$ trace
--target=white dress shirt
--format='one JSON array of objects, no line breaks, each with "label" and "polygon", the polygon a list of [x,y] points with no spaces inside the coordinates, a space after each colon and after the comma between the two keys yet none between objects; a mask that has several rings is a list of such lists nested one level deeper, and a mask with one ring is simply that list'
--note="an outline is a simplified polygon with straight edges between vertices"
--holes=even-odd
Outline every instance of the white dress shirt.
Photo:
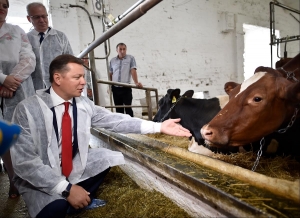
[{"label": "white dress shirt", "polygon": [[[53,103],[54,108],[56,115],[58,131],[58,135],[59,143],[58,141],[59,151],[59,158],[61,162],[61,156],[62,130],[61,128],[62,118],[65,108],[64,104],[65,100],[55,93],[51,86],[50,91],[50,93]],[[146,120],[141,123],[141,133],[143,134],[160,132],[161,127],[161,123],[157,123],[150,121],[146,121]],[[65,190],[69,183],[66,179],[65,181],[62,181],[56,185],[55,189],[58,194],[60,194]],[[72,99],[71,99],[67,102],[70,102],[69,110],[69,114],[71,118],[72,126],[72,133],[73,133],[73,125]],[[72,143],[74,138],[73,139],[73,134],[72,135]]]}]

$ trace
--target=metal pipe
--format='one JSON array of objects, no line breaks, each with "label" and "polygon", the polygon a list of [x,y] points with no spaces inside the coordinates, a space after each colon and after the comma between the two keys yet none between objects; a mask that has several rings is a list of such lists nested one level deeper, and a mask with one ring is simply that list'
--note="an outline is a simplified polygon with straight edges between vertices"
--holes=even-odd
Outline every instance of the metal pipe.
[{"label": "metal pipe", "polygon": [[162,1],[163,0],[147,0],[137,8],[135,8],[132,12],[119,22],[97,39],[93,42],[76,57],[81,58],[83,57],[92,50],[101,44],[106,40],[114,35],[133,22],[142,16],[149,10],[156,5]]},{"label": "metal pipe", "polygon": [[272,48],[273,42],[273,41],[274,36],[276,40],[275,31],[275,25],[274,10],[274,4],[271,4],[274,2],[270,2],[270,41],[271,57],[271,68],[273,65],[273,46]]},{"label": "metal pipe", "polygon": [[300,11],[285,5],[278,2],[270,2],[270,5],[272,3],[273,4],[288,10],[293,12],[296,13],[300,14]]},{"label": "metal pipe", "polygon": [[[104,48],[106,56],[105,59],[106,67],[107,79],[109,79],[109,64],[108,57],[110,54],[111,49],[110,48],[110,40],[108,40],[110,39],[106,40],[104,44]],[[112,106],[112,97],[111,88],[109,85],[109,95],[110,103]],[[104,16],[102,18],[102,24],[103,32],[105,32],[105,23]],[[102,7],[102,11],[104,15],[104,8],[104,7]],[[103,0],[102,1],[102,5],[104,5],[104,4]],[[113,108],[111,108],[111,111],[113,111]],[[107,45],[108,43],[108,47],[107,49]]]},{"label": "metal pipe", "polygon": [[121,15],[118,15],[113,21],[106,25],[109,28],[113,26],[113,25],[117,23],[129,13],[139,5],[146,0],[141,0],[139,1],[132,6],[126,11]]},{"label": "metal pipe", "polygon": [[146,87],[140,88],[134,85],[126,83],[114,82],[113,81],[97,80],[97,83],[101,83],[111,85],[115,85],[119,86],[128,87],[136,89],[145,90],[146,100],[146,106],[132,106],[134,105],[126,106],[125,105],[119,106],[103,106],[106,108],[111,108],[111,110],[114,108],[134,107],[147,107],[148,113],[148,119],[151,120],[152,120],[153,113],[152,108],[152,101],[150,93],[151,91],[155,92],[156,102],[156,111],[158,111],[158,92],[156,88],[148,87]]},{"label": "metal pipe", "polygon": [[124,17],[139,5],[145,1],[146,0],[141,0],[136,3],[121,15],[118,17],[121,19]]},{"label": "metal pipe", "polygon": [[122,86],[132,88],[138,89],[142,89],[147,90],[154,91],[158,90],[156,88],[148,87],[143,86],[143,88],[140,88],[135,85],[130,84],[126,83],[117,82],[102,80],[98,80],[95,82],[100,83],[112,85]]},{"label": "metal pipe", "polygon": [[89,13],[84,7],[77,5],[70,5],[72,4],[68,5],[72,8],[73,7],[78,7],[84,10],[88,15],[88,16],[91,26],[93,34],[93,38],[92,43],[95,39],[95,32],[92,20],[91,21],[91,17]]},{"label": "metal pipe", "polygon": [[90,66],[92,74],[91,73],[92,79],[91,77],[92,81],[92,85],[93,89],[92,90],[93,94],[93,98],[95,105],[100,105],[99,93],[96,76],[96,68],[94,56],[94,51],[91,51],[89,54],[90,62]]},{"label": "metal pipe", "polygon": [[299,21],[294,15],[290,13],[290,14],[294,19],[300,23],[300,19]]},{"label": "metal pipe", "polygon": [[[285,37],[280,39],[277,39],[275,33],[275,12],[274,5],[275,5],[293,12],[299,14],[300,14],[300,11],[282,4],[278,2],[270,2],[270,41],[271,59],[271,66],[272,68],[273,60],[272,56],[273,54],[273,50],[272,46],[276,44],[279,46],[279,43],[298,40],[300,39],[300,36]],[[279,58],[278,53],[278,46],[277,49],[277,55]]]}]

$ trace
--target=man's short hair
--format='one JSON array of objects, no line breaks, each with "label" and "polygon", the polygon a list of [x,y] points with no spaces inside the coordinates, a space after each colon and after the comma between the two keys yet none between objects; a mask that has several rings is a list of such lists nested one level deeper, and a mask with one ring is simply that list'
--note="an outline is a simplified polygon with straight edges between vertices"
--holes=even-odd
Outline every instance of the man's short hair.
[{"label": "man's short hair", "polygon": [[51,62],[49,67],[50,81],[52,83],[54,81],[53,76],[55,72],[59,72],[61,74],[68,72],[70,69],[67,65],[67,64],[72,63],[83,65],[84,63],[82,60],[72,55],[68,54],[65,54],[57,56],[52,62]]},{"label": "man's short hair", "polygon": [[118,43],[116,47],[117,50],[119,46],[125,46],[127,48],[126,44],[121,42],[122,43]]},{"label": "man's short hair", "polygon": [[43,8],[47,11],[46,7],[41,3],[39,2],[31,2],[33,3],[29,3],[26,7],[27,13],[29,15],[31,14],[29,12],[31,7],[39,7],[40,6],[41,7],[45,7]]}]

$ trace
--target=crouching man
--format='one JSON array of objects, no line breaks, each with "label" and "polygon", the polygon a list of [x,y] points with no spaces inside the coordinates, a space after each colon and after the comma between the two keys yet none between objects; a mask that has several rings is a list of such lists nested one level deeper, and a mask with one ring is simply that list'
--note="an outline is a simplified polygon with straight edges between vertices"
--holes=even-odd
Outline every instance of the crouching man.
[{"label": "crouching man", "polygon": [[113,113],[103,107],[97,106],[87,98],[81,95],[86,83],[84,77],[85,72],[82,60],[68,54],[59,56],[52,61],[49,67],[51,87],[43,90],[38,90],[36,95],[30,97],[17,104],[12,121],[22,127],[22,131],[15,145],[11,149],[12,162],[16,175],[14,179],[16,185],[25,202],[31,217],[65,217],[67,213],[85,209],[92,209],[96,207],[105,205],[105,201],[94,198],[97,190],[111,167],[125,163],[122,153],[102,148],[89,149],[90,126],[97,127],[120,133],[139,133],[143,134],[159,132],[171,135],[188,137],[192,135],[189,131],[177,124],[181,119],[171,119],[161,123],[156,123],[132,117],[128,115],[117,113]]}]

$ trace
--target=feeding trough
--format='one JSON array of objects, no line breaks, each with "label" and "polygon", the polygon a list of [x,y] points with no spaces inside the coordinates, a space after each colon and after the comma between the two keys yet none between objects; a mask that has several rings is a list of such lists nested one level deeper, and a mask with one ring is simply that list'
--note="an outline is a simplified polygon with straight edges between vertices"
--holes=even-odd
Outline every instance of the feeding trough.
[{"label": "feeding trough", "polygon": [[[91,146],[100,146],[115,150],[119,150],[124,154],[127,164],[121,167],[136,183],[143,187],[155,189],[171,199],[178,205],[185,210],[193,217],[214,216],[212,217],[226,216],[249,217],[300,217],[299,199],[297,197],[291,197],[279,195],[262,187],[257,187],[254,183],[246,181],[240,178],[236,178],[229,172],[222,173],[222,168],[224,171],[224,165],[231,165],[220,161],[207,157],[189,152],[182,148],[175,148],[142,135],[125,135],[117,134],[101,129],[91,129]],[[286,181],[283,188],[292,189],[299,187],[299,181],[292,182]],[[179,157],[179,153],[185,154],[185,152],[190,153],[192,158],[186,159]],[[256,176],[258,180],[262,175],[249,171],[247,176]],[[234,169],[241,174],[249,170],[238,167]],[[213,162],[215,166],[219,166],[220,170],[209,167]],[[202,164],[192,160],[202,159]],[[227,170],[233,169],[229,166]],[[249,180],[256,180],[256,178],[252,178]],[[275,180],[279,183],[282,180]]]}]

